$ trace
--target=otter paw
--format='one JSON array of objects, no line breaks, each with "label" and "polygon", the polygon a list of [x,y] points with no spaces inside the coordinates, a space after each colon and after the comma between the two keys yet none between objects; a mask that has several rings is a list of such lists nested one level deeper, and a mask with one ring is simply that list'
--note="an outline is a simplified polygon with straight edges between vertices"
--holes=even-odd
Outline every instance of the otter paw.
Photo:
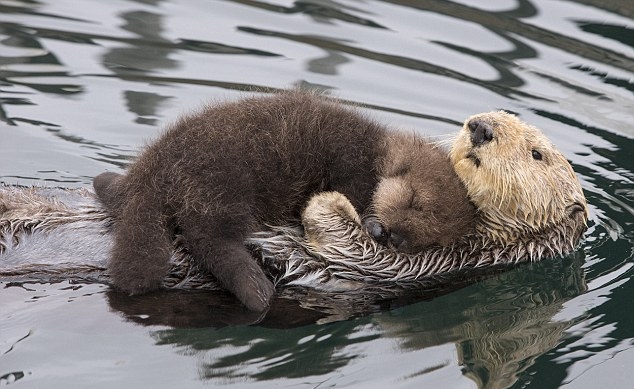
[{"label": "otter paw", "polygon": [[370,216],[363,219],[363,225],[366,230],[372,238],[380,244],[387,247],[389,240],[389,232],[377,218],[373,216]]},{"label": "otter paw", "polygon": [[236,286],[233,291],[234,295],[251,311],[262,312],[268,308],[272,297],[275,291],[273,284],[261,271],[259,275],[255,272],[246,272],[241,275],[235,284]]},{"label": "otter paw", "polygon": [[350,202],[346,196],[338,192],[321,192],[314,195],[309,201],[302,215],[302,221],[305,227],[314,225],[327,227],[329,223],[328,221],[334,218],[338,218],[353,222],[360,225],[361,223],[360,217],[354,207]]},{"label": "otter paw", "polygon": [[366,231],[375,241],[384,246],[401,251],[406,251],[407,243],[403,236],[387,228],[374,216],[370,216],[363,219],[363,225]]},{"label": "otter paw", "polygon": [[112,257],[107,266],[109,275],[114,287],[131,295],[140,295],[160,288],[162,280],[169,270],[169,264],[167,260],[157,262],[156,258],[169,258],[167,250],[163,251],[158,249],[151,257],[144,257],[135,253],[127,253],[115,247]]},{"label": "otter paw", "polygon": [[111,172],[104,172],[94,177],[93,182],[93,187],[98,194],[106,191],[110,189],[111,185],[116,185],[117,181],[121,179],[122,175],[117,173]]},{"label": "otter paw", "polygon": [[313,196],[309,201],[302,215],[302,224],[304,228],[304,236],[306,241],[314,248],[329,246],[336,242],[348,239],[351,229],[361,228],[361,221],[360,217],[346,196],[338,192],[322,192]]},{"label": "otter paw", "polygon": [[105,172],[100,174],[93,179],[93,187],[96,195],[101,202],[110,212],[117,213],[122,205],[125,201],[125,194],[121,186],[121,183],[124,176],[120,174],[112,172]]}]

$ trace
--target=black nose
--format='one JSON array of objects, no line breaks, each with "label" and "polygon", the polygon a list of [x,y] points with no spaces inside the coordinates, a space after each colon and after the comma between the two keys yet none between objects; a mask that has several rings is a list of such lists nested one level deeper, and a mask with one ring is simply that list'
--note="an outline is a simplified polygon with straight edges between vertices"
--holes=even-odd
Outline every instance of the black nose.
[{"label": "black nose", "polygon": [[473,119],[467,124],[471,132],[471,141],[474,146],[480,146],[492,140],[494,133],[493,128],[489,124],[482,120],[478,119]]}]

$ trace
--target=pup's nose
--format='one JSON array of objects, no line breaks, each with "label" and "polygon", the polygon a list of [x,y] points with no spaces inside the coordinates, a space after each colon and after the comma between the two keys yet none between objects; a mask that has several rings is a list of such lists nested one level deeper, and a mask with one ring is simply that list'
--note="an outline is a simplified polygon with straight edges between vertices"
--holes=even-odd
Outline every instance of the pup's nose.
[{"label": "pup's nose", "polygon": [[482,120],[478,119],[474,119],[468,122],[468,126],[470,130],[471,134],[471,142],[475,147],[480,146],[492,140],[494,133],[493,128],[489,124]]}]

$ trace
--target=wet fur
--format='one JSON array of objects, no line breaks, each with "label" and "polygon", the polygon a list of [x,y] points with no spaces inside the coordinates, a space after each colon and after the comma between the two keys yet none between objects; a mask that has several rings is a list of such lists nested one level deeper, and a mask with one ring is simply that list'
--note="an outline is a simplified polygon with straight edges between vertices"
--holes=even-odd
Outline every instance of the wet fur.
[{"label": "wet fur", "polygon": [[[555,227],[568,224],[572,218],[584,226],[588,216],[587,204],[579,182],[569,162],[540,130],[524,122],[514,115],[501,111],[475,115],[467,119],[455,140],[449,153],[454,169],[467,189],[469,197],[478,209],[478,220],[476,226],[478,234],[497,244],[507,245],[532,239]],[[489,128],[492,139],[479,145],[473,143],[473,132],[468,124],[477,122]]]},{"label": "wet fur", "polygon": [[[538,130],[503,112],[491,112],[470,117],[454,139],[451,154],[456,170],[478,205],[475,230],[448,246],[431,246],[415,254],[403,253],[377,243],[362,226],[361,217],[342,194],[334,192],[321,192],[312,197],[302,214],[303,228],[275,227],[250,235],[245,242],[267,276],[280,286],[299,286],[346,293],[360,289],[364,295],[377,288],[380,294],[402,288],[424,288],[430,284],[454,282],[452,273],[461,279],[474,277],[481,269],[488,273],[499,266],[562,256],[574,250],[587,227],[588,208],[581,187],[568,162]],[[27,279],[48,282],[59,279],[92,280],[109,283],[108,272],[103,271],[112,246],[112,217],[101,208],[90,192],[83,190],[6,187],[0,186],[0,279],[15,281]],[[176,239],[174,243],[168,274],[162,280],[161,287],[171,289],[218,289],[217,280],[202,268],[199,260],[190,256],[181,239]],[[475,119],[489,126],[491,141],[477,145],[473,144],[470,126]],[[120,175],[108,173],[97,177],[95,186],[117,192]],[[540,152],[541,160],[532,156],[534,148]]]},{"label": "wet fur", "polygon": [[413,133],[394,132],[387,135],[389,146],[380,169],[381,178],[373,195],[372,209],[374,213],[391,234],[398,234],[403,241],[396,249],[413,254],[434,245],[446,246],[473,231],[475,208],[470,201],[464,201],[464,186],[457,178],[446,152],[428,141]]},{"label": "wet fur", "polygon": [[[114,250],[108,266],[114,285],[134,295],[158,288],[168,269],[172,239],[177,228],[193,257],[198,261],[251,310],[264,310],[274,291],[273,285],[242,244],[247,236],[272,224],[285,225],[299,221],[302,209],[314,193],[325,191],[342,192],[360,214],[372,212],[389,230],[393,228],[407,236],[407,249],[447,243],[460,237],[472,228],[475,211],[446,156],[412,134],[394,133],[354,111],[315,95],[292,91],[271,96],[247,98],[237,102],[214,105],[179,120],[141,154],[125,176],[105,173],[95,178],[94,187],[99,198],[116,218]],[[453,229],[438,229],[448,217],[454,220]]]}]

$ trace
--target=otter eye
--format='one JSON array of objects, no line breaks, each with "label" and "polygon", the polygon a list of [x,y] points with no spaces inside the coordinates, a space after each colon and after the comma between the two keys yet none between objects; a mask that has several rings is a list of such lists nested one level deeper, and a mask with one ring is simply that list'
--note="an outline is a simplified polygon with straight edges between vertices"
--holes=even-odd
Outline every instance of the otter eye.
[{"label": "otter eye", "polygon": [[542,154],[538,151],[536,150],[532,150],[532,157],[536,160],[542,160]]}]

